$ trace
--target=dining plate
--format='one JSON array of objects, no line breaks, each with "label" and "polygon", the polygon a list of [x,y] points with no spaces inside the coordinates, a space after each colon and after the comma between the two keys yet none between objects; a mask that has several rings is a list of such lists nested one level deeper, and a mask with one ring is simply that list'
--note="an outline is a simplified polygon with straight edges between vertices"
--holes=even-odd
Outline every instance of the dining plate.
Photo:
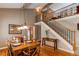
[{"label": "dining plate", "polygon": [[28,43],[28,44],[33,42],[30,40],[29,40],[25,42]]},{"label": "dining plate", "polygon": [[17,46],[21,45],[21,43],[14,43],[13,46]]}]

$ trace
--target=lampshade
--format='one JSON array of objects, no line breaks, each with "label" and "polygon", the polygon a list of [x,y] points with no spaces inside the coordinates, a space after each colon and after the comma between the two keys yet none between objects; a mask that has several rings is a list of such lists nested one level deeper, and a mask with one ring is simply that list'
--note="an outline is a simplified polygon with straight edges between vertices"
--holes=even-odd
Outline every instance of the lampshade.
[{"label": "lampshade", "polygon": [[19,29],[17,30],[29,29],[29,27],[25,25],[17,28]]}]

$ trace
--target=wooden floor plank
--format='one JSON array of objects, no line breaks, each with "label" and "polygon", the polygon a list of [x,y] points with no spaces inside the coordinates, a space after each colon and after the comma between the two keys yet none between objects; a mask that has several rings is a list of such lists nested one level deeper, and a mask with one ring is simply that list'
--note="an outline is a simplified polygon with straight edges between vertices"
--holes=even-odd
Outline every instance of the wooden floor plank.
[{"label": "wooden floor plank", "polygon": [[[42,46],[44,47],[40,47],[40,55],[38,56],[74,56],[76,55],[72,54],[59,50],[55,50],[54,52],[54,49],[50,47],[46,46]],[[0,50],[0,56],[7,56],[7,49],[2,49],[4,50]]]}]

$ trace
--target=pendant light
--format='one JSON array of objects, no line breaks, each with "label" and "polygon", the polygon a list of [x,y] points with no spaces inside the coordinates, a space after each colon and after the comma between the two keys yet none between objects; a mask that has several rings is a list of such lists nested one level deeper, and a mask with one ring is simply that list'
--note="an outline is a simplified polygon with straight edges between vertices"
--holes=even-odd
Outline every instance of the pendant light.
[{"label": "pendant light", "polygon": [[25,13],[25,9],[23,5],[23,12],[24,20],[24,24],[20,27],[17,29],[21,30],[26,29],[30,29],[28,28],[30,27],[26,26],[26,22]]},{"label": "pendant light", "polygon": [[25,9],[23,5],[23,12],[24,20],[24,24],[20,26],[22,27],[17,28],[20,30],[25,30],[26,28],[28,40],[30,40],[30,26],[29,28],[26,24],[26,20],[25,11]]}]

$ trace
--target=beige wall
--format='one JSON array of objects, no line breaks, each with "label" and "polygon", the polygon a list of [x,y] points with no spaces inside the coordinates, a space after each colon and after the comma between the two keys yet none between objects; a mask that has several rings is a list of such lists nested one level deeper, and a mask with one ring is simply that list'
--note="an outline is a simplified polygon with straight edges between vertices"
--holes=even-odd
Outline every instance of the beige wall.
[{"label": "beige wall", "polygon": [[[6,45],[5,43],[7,39],[9,39],[13,36],[14,36],[16,35],[8,34],[8,25],[11,24],[24,24],[23,11],[19,9],[0,9],[0,48],[3,47],[7,46]],[[26,21],[27,25],[31,25],[29,26],[33,25],[33,24],[35,21],[35,15],[34,11],[30,10],[26,10]],[[27,34],[25,32],[22,34]]]}]

